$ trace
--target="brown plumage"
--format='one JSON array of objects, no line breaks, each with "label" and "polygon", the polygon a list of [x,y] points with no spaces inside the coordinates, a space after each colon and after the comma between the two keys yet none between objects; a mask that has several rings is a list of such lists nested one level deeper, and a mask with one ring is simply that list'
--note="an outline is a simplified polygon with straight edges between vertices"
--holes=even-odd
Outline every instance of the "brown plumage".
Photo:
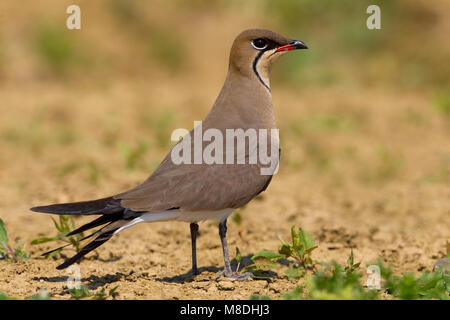
[{"label": "brown plumage", "polygon": [[[66,267],[103,243],[116,233],[139,222],[174,220],[187,221],[191,223],[193,259],[193,272],[197,273],[195,254],[195,243],[198,221],[208,219],[218,220],[225,261],[225,276],[230,277],[238,277],[231,272],[225,238],[227,216],[235,209],[243,206],[261,192],[265,190],[272,179],[272,175],[261,175],[261,168],[266,166],[259,161],[254,164],[235,164],[238,157],[250,158],[251,149],[246,149],[242,155],[235,150],[233,164],[174,164],[170,152],[147,180],[137,187],[114,196],[92,201],[36,207],[30,210],[58,214],[79,214],[84,215],[101,214],[101,217],[78,229],[77,232],[101,225],[107,225],[97,231],[98,237],[75,256],[64,263],[60,268]],[[271,31],[262,29],[253,29],[242,32],[234,41],[230,53],[228,73],[223,87],[211,110],[202,123],[202,132],[213,128],[222,133],[226,145],[226,129],[268,129],[275,129],[276,125],[270,90],[269,76],[272,63],[289,50],[307,48],[305,44],[299,41],[292,40]],[[194,153],[194,130],[189,132],[191,153]],[[278,139],[269,141],[268,150],[270,155],[270,147],[279,148]],[[209,142],[203,142],[204,149]]]}]

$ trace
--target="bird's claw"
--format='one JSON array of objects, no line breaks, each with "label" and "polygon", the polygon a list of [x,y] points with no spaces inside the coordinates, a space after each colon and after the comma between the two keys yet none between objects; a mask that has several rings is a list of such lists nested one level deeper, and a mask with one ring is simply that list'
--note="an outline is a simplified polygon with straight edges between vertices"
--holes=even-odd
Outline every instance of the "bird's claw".
[{"label": "bird's claw", "polygon": [[252,275],[254,275],[250,272],[239,273],[237,272],[227,272],[224,270],[223,270],[217,274],[214,278],[214,280],[216,280],[223,276],[226,278],[227,278],[232,281],[242,281],[253,280]]}]

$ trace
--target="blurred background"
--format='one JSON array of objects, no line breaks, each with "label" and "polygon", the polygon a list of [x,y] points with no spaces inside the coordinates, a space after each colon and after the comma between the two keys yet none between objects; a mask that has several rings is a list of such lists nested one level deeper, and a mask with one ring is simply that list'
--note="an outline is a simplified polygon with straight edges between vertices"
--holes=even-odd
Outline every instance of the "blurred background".
[{"label": "blurred background", "polygon": [[[55,1],[7,0],[0,3],[0,195],[2,212],[20,211],[17,217],[30,216],[26,211],[31,205],[96,198],[120,192],[144,180],[171,147],[170,134],[176,128],[192,128],[194,120],[202,120],[214,101],[226,76],[229,50],[235,36],[244,29],[256,27],[268,28],[306,43],[311,49],[287,55],[274,68],[271,82],[275,109],[283,146],[280,171],[274,188],[299,202],[286,204],[286,208],[301,208],[304,204],[320,202],[327,211],[339,210],[350,216],[366,207],[376,220],[394,216],[405,218],[412,210],[420,213],[410,224],[417,226],[445,222],[449,212],[450,162],[450,41],[450,2],[445,0],[421,1],[242,0],[211,1],[195,0],[147,1],[139,0]],[[66,9],[71,3],[81,6],[81,30],[68,30]],[[381,30],[368,30],[366,7],[377,3],[381,9]]]}]

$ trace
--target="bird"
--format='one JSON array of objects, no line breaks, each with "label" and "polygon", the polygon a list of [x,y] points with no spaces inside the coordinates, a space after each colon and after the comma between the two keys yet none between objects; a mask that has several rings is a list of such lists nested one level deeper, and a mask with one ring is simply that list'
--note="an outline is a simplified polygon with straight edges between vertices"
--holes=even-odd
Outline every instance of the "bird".
[{"label": "bird", "polygon": [[[180,221],[190,223],[192,266],[191,272],[195,275],[199,274],[196,255],[196,242],[199,231],[198,223],[207,220],[212,220],[218,223],[219,235],[222,245],[224,268],[218,275],[235,280],[243,280],[251,278],[248,273],[232,272],[226,238],[227,228],[227,218],[233,211],[245,205],[267,188],[275,173],[274,169],[268,174],[261,174],[263,163],[259,160],[255,163],[235,161],[240,157],[248,160],[252,152],[250,148],[232,153],[231,162],[174,163],[173,158],[173,150],[183,144],[188,147],[187,153],[196,154],[195,139],[195,127],[181,138],[153,172],[143,183],[128,191],[96,200],[38,206],[30,209],[35,212],[63,215],[99,216],[90,222],[70,232],[68,236],[78,234],[91,229],[101,227],[82,239],[94,238],[77,253],[60,264],[57,269],[61,270],[77,262],[85,255],[103,244],[116,234],[127,228],[143,222]],[[210,111],[201,123],[202,132],[212,129],[226,136],[227,130],[271,130],[276,129],[275,117],[270,84],[270,73],[273,63],[289,51],[309,48],[304,42],[288,38],[278,33],[265,29],[249,29],[241,32],[234,40],[231,47],[226,78],[222,88]],[[279,139],[272,139],[263,147],[258,139],[256,147],[263,149],[270,147],[279,152]],[[234,150],[224,150],[223,158],[229,153]],[[208,141],[202,141],[200,146],[206,146]],[[225,141],[235,141],[235,136]],[[279,153],[275,162],[278,167]]]}]

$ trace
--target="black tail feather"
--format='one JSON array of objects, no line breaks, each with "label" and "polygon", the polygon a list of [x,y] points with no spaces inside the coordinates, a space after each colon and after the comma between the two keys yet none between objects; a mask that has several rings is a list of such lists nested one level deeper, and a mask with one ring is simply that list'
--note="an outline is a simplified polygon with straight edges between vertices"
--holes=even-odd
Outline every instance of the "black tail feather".
[{"label": "black tail feather", "polygon": [[[107,241],[113,236],[116,231],[122,227],[127,225],[132,220],[137,217],[141,215],[141,212],[135,212],[127,209],[121,214],[111,215],[98,218],[91,222],[71,232],[69,235],[79,233],[80,230],[86,230],[102,224],[108,223],[107,225],[85,237],[79,240],[81,241],[85,240],[94,236],[97,235],[99,236],[89,243],[84,247],[74,256],[65,261],[65,262],[57,267],[58,270],[63,269],[71,265],[81,259],[81,258]],[[48,253],[56,251],[54,250]],[[66,246],[60,247],[62,248]],[[61,248],[55,249],[57,250]]]},{"label": "black tail feather", "polygon": [[[69,236],[77,234],[94,227],[100,225],[100,224],[94,226],[86,227],[91,224],[97,220],[99,220],[98,218],[90,223],[86,224],[75,230],[66,235]],[[41,256],[47,256],[52,253],[56,251],[64,248],[68,246],[72,245],[72,243],[68,243],[70,244],[67,244],[47,252],[43,253]],[[92,237],[93,236],[99,233],[102,229],[99,230],[94,232],[87,236],[86,236],[79,240],[80,242]]]},{"label": "black tail feather", "polygon": [[120,204],[120,200],[115,199],[112,197],[105,198],[99,199],[98,200],[78,202],[71,203],[55,204],[46,206],[42,206],[34,207],[29,210],[36,212],[57,214],[70,215],[82,215],[109,214],[113,214],[124,211],[124,208]]},{"label": "black tail feather", "polygon": [[113,229],[104,233],[102,233],[96,238],[80,250],[77,254],[72,257],[68,259],[63,263],[61,265],[57,266],[57,269],[60,270],[66,268],[79,260],[84,256],[104,243],[109,240],[117,229]]},{"label": "black tail feather", "polygon": [[[36,207],[31,208],[32,211],[46,213],[69,215],[97,215],[101,214],[101,216],[88,223],[83,225],[67,234],[68,237],[99,226],[103,226],[101,229],[81,239],[80,241],[90,238],[98,234],[98,236],[84,247],[75,255],[57,267],[60,270],[66,268],[79,260],[84,256],[110,239],[119,228],[125,225],[131,220],[141,215],[144,212],[138,212],[122,207],[119,200],[110,197],[97,200],[53,205]],[[50,254],[67,246],[67,245],[57,248],[43,254],[45,256]]]},{"label": "black tail feather", "polygon": [[113,222],[118,220],[122,218],[122,214],[120,212],[119,214],[109,215],[103,215],[96,219],[88,223],[83,225],[67,234],[67,236],[71,236],[85,231],[105,224],[109,222]]},{"label": "black tail feather", "polygon": [[70,243],[65,245],[64,245],[55,249],[53,249],[50,251],[46,252],[42,254],[41,255],[41,256],[45,256],[45,257],[56,251],[57,251],[71,245]]}]

